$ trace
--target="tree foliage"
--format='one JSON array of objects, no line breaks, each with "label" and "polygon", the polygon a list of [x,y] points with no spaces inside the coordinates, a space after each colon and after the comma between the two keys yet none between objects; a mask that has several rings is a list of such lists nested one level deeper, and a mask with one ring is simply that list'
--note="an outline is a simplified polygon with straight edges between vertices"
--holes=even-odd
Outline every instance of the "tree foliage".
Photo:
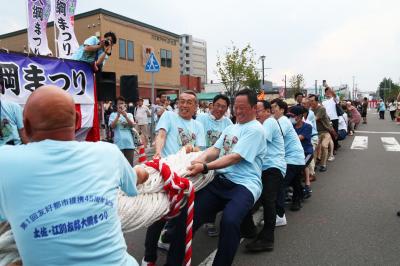
[{"label": "tree foliage", "polygon": [[259,73],[257,72],[256,65],[255,55],[254,51],[249,44],[242,49],[239,48],[232,44],[232,48],[229,48],[222,57],[218,56],[217,65],[216,63],[218,73],[224,86],[225,86],[227,96],[233,99],[236,93],[241,89],[245,88],[249,88],[254,90],[258,93],[260,89],[260,82]]},{"label": "tree foliage", "polygon": [[298,92],[302,92],[305,86],[305,80],[303,74],[298,74],[291,76],[289,79],[289,86],[290,90],[289,94],[291,94],[286,96],[287,97],[294,97],[294,95]]},{"label": "tree foliage", "polygon": [[380,82],[379,87],[377,93],[378,97],[386,101],[392,99],[396,99],[400,91],[400,87],[399,84],[394,84],[391,78],[386,78],[386,77]]}]

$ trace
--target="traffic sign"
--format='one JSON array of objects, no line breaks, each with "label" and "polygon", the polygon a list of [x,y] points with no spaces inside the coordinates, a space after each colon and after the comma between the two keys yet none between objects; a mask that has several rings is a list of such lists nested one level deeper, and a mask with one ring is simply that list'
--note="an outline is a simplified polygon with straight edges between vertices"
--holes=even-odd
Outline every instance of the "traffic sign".
[{"label": "traffic sign", "polygon": [[145,71],[148,72],[159,72],[160,70],[160,66],[153,52],[152,51],[147,62],[145,66]]}]

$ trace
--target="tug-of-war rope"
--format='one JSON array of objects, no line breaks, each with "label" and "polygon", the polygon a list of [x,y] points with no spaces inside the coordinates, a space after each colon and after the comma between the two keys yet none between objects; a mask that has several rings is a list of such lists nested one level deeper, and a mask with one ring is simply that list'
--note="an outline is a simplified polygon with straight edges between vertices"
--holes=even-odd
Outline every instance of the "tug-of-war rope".
[{"label": "tug-of-war rope", "polygon": [[[200,174],[195,177],[184,177],[188,167],[202,152],[198,152],[186,153],[185,149],[181,149],[177,154],[171,155],[164,159],[151,161],[144,164],[145,170],[150,174],[148,179],[144,184],[136,186],[140,195],[133,197],[127,196],[121,191],[118,196],[118,212],[121,222],[123,233],[131,232],[141,228],[147,227],[161,219],[170,219],[179,215],[180,211],[186,204],[188,205],[187,212],[185,248],[185,265],[191,265],[191,261],[192,249],[191,250],[194,201],[194,192],[200,190],[213,180],[214,173],[211,171],[205,175]],[[0,266],[7,265],[21,260],[10,228],[6,223],[0,224]]]}]

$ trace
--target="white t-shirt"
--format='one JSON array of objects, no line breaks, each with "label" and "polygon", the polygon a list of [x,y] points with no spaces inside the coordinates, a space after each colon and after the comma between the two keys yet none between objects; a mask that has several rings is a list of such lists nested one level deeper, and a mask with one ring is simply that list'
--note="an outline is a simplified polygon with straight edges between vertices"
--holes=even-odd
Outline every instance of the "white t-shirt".
[{"label": "white t-shirt", "polygon": [[347,133],[348,117],[346,113],[343,114],[343,115],[339,117],[338,131],[339,130],[345,130]]},{"label": "white t-shirt", "polygon": [[323,101],[322,104],[325,108],[328,116],[329,116],[330,120],[334,120],[338,119],[338,116],[336,110],[336,103],[334,99],[335,98],[331,98]]},{"label": "white t-shirt", "polygon": [[143,105],[140,108],[139,105],[136,109],[135,114],[135,120],[136,120],[138,125],[144,125],[148,124],[148,114],[150,114],[150,111],[148,107]]},{"label": "white t-shirt", "polygon": [[388,108],[389,106],[389,111],[394,111],[398,108],[396,108],[396,103],[395,102],[393,103],[389,103]]}]

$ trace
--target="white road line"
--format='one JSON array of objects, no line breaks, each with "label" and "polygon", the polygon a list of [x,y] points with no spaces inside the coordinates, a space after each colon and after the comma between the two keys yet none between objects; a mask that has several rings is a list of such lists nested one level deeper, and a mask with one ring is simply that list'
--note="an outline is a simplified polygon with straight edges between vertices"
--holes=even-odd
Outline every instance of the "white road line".
[{"label": "white road line", "polygon": [[[199,266],[212,266],[212,264],[214,260],[217,250],[216,248],[206,259],[199,264]],[[244,239],[245,238],[241,238],[240,243],[242,243]]]},{"label": "white road line", "polygon": [[400,145],[394,137],[381,137],[381,140],[386,151],[393,152],[400,152]]},{"label": "white road line", "polygon": [[[211,266],[215,257],[217,250],[216,248],[208,257],[199,264],[199,266]],[[260,222],[263,218],[263,212],[261,208],[257,211],[257,212],[253,214],[253,218],[254,222],[256,225],[260,223]],[[244,239],[245,238],[241,238],[240,243],[242,243]]]},{"label": "white road line", "polygon": [[355,136],[351,146],[351,149],[360,150],[364,150],[368,148],[368,137],[366,136]]},{"label": "white road line", "polygon": [[395,134],[400,134],[400,132],[399,131],[395,132],[388,132],[372,131],[362,131],[356,130],[356,133],[372,134],[392,134],[397,135]]}]

